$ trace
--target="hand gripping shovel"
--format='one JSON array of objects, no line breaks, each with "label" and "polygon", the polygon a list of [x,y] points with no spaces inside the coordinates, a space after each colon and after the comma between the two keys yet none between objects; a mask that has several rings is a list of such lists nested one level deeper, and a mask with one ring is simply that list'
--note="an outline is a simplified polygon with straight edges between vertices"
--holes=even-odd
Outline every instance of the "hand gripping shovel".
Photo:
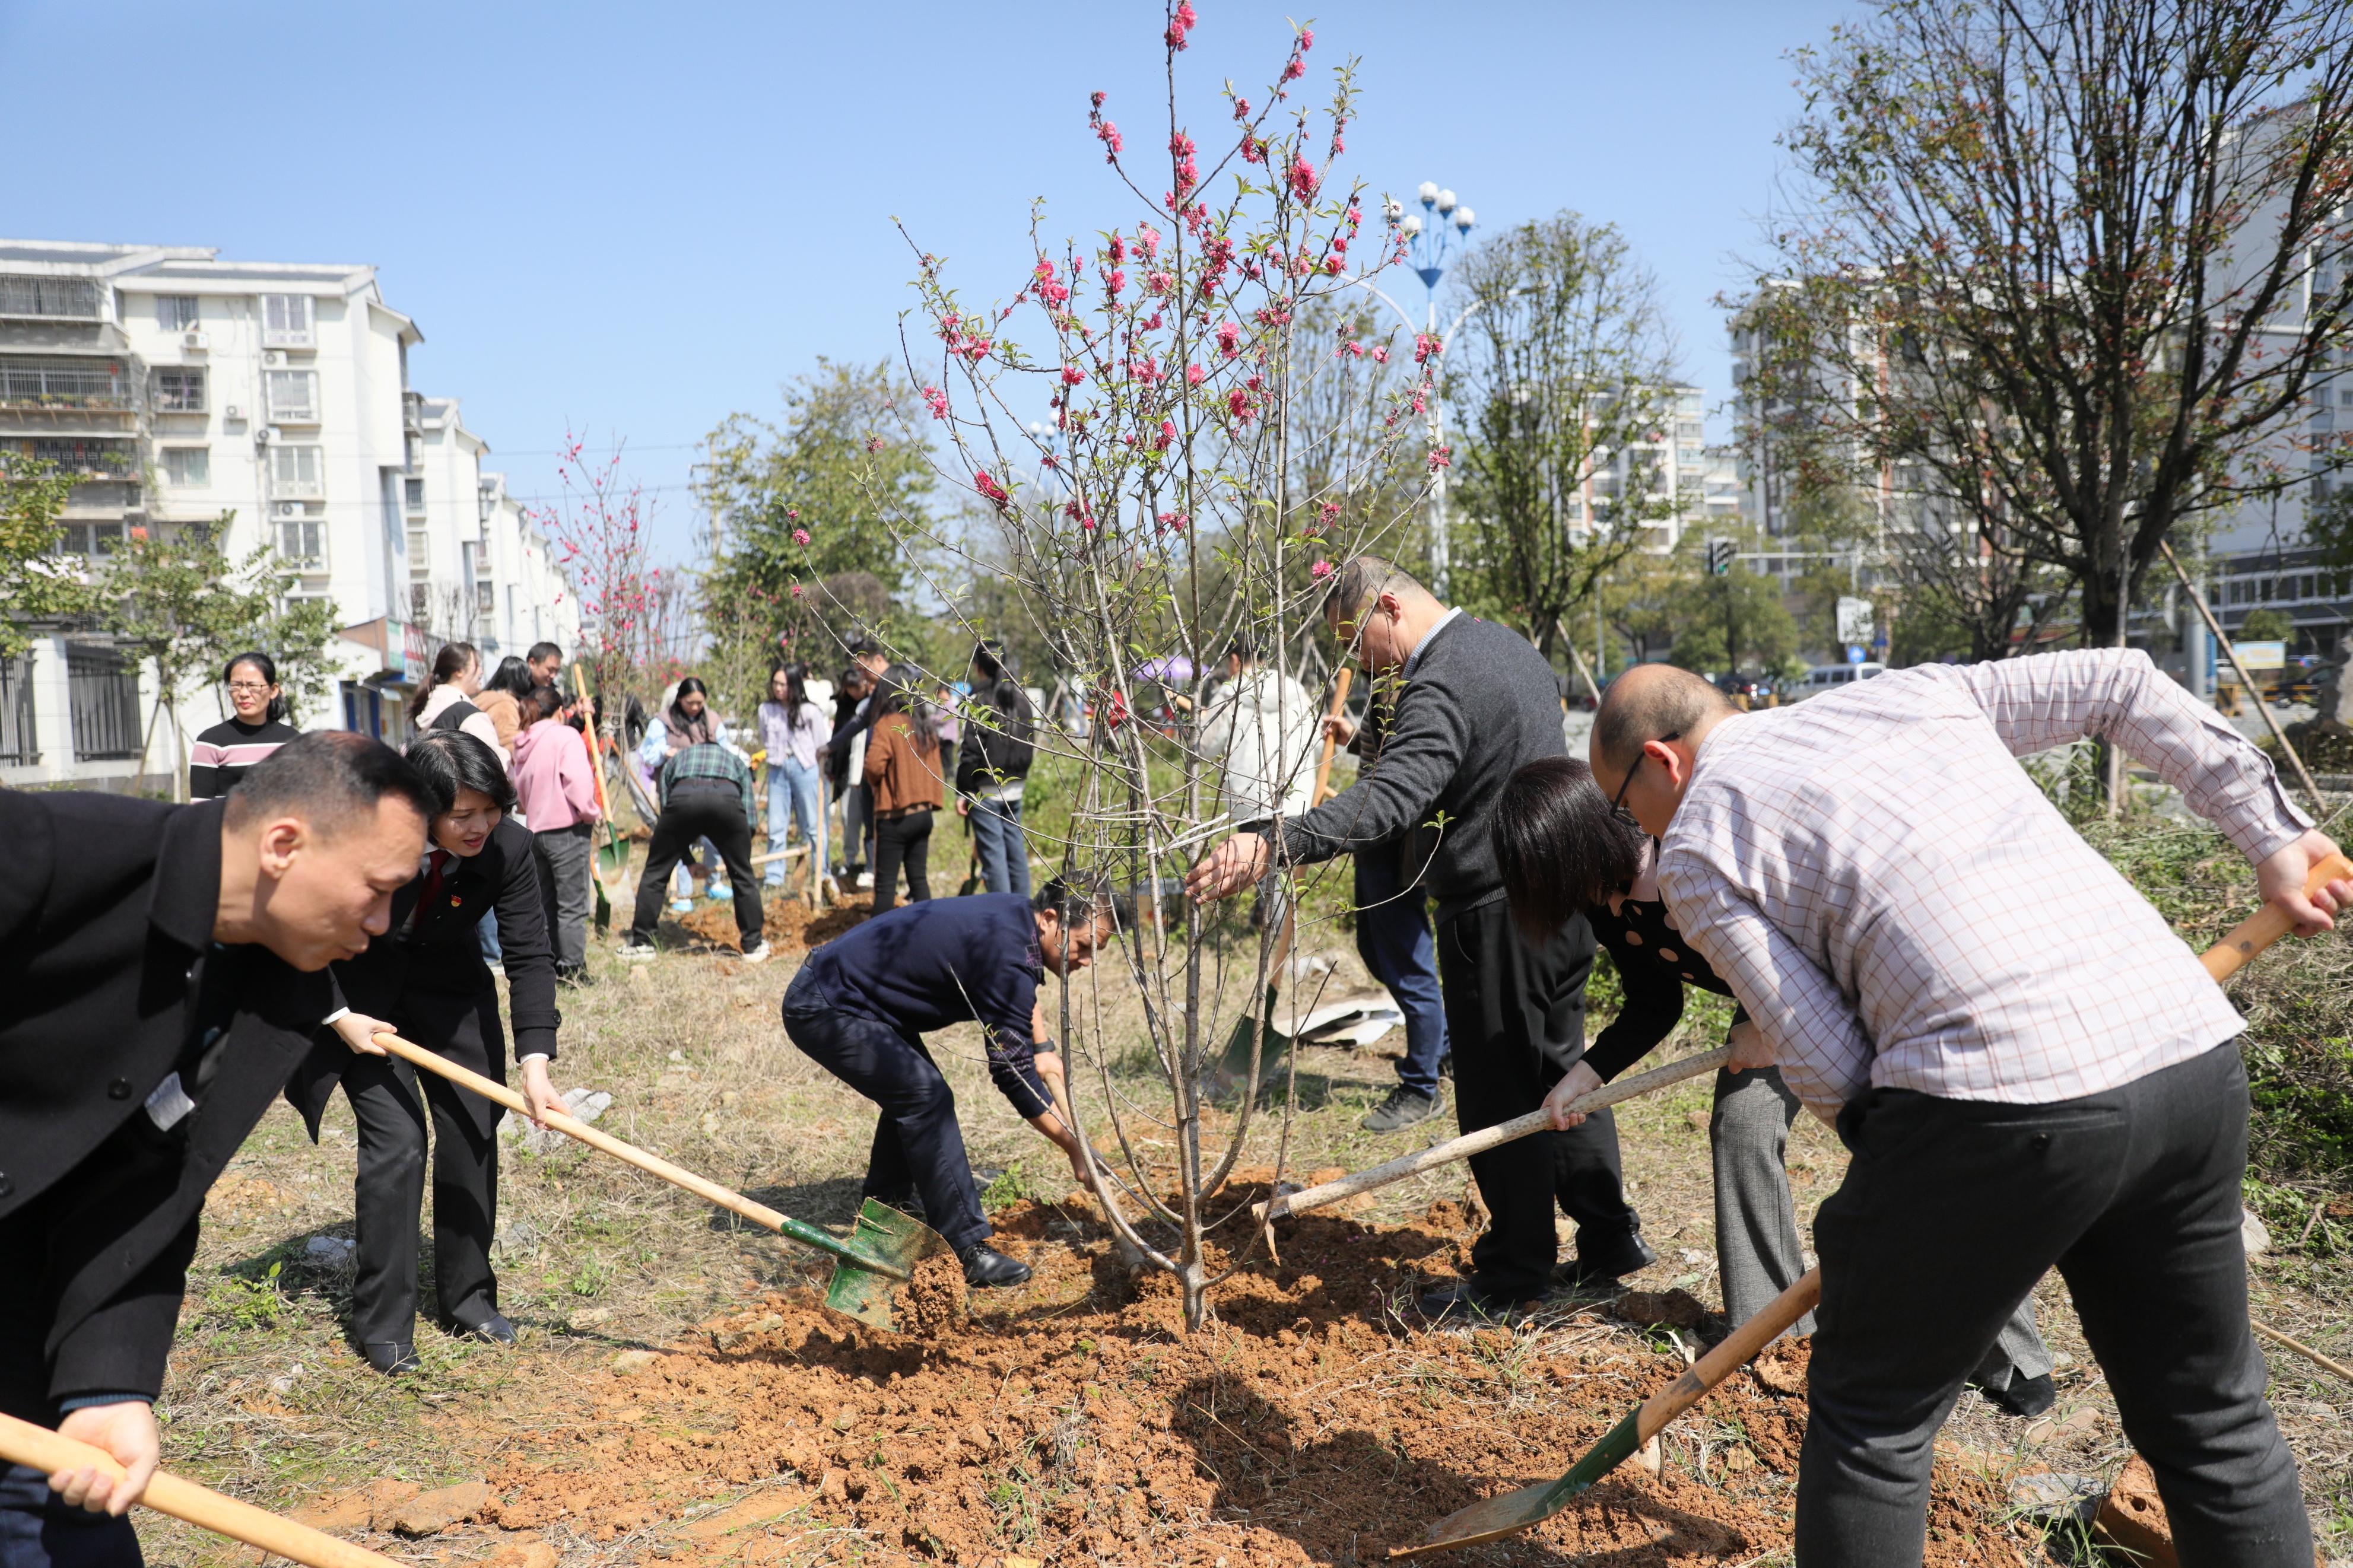
[{"label": "hand gripping shovel", "polygon": [[[139,1501],[142,1506],[311,1568],[401,1568],[395,1560],[163,1471],[153,1475]],[[124,1468],[102,1449],[16,1418],[0,1414],[0,1458],[50,1474],[92,1467],[121,1479]]]},{"label": "hand gripping shovel", "polygon": [[[1390,1559],[1410,1558],[1490,1542],[1532,1528],[1567,1507],[1818,1304],[1820,1294],[1820,1268],[1810,1271],[1658,1394],[1624,1417],[1564,1476],[1470,1506],[1431,1525],[1422,1544],[1390,1549]],[[2287,916],[2268,903],[2201,955],[2201,963],[2219,984],[2292,929]],[[2308,898],[2330,881],[2353,878],[2353,862],[2332,855],[2311,869],[2305,889]]]},{"label": "hand gripping shovel", "polygon": [[[832,1256],[837,1260],[825,1301],[830,1309],[880,1330],[892,1329],[892,1290],[911,1279],[915,1265],[933,1253],[948,1249],[944,1239],[923,1223],[871,1197],[865,1201],[849,1242],[755,1202],[560,1112],[547,1114],[548,1126],[794,1241]],[[377,1034],[375,1043],[412,1066],[438,1075],[521,1115],[529,1116],[523,1097],[493,1080],[394,1035]]]}]

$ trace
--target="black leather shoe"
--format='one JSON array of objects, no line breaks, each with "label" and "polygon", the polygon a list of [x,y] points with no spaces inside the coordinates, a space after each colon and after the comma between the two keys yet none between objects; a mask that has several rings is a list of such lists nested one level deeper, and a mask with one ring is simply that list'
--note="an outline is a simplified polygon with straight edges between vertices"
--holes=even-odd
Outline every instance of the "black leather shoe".
[{"label": "black leather shoe", "polygon": [[1987,1399],[2013,1416],[2031,1417],[2040,1415],[2052,1407],[2056,1401],[2055,1385],[2052,1376],[2024,1377],[2013,1370],[2000,1387],[1980,1384],[1976,1385]]},{"label": "black leather shoe", "polygon": [[1611,1288],[1621,1276],[1633,1273],[1657,1261],[1657,1255],[1637,1233],[1630,1233],[1620,1240],[1588,1256],[1581,1247],[1577,1257],[1556,1269],[1554,1279],[1564,1289],[1583,1290]]},{"label": "black leather shoe", "polygon": [[983,1242],[973,1244],[957,1254],[967,1282],[973,1288],[1002,1288],[1020,1285],[1032,1278],[1031,1267],[997,1250]]},{"label": "black leather shoe", "polygon": [[1511,1324],[1523,1320],[1542,1304],[1540,1300],[1514,1300],[1510,1296],[1492,1291],[1473,1279],[1461,1279],[1424,1292],[1418,1300],[1418,1307],[1433,1325],[1470,1326],[1486,1324]]},{"label": "black leather shoe", "polygon": [[480,1339],[505,1346],[512,1346],[518,1342],[517,1331],[511,1321],[493,1310],[473,1321],[458,1321],[453,1325],[454,1331],[462,1336]]},{"label": "black leather shoe", "polygon": [[366,1362],[376,1371],[388,1376],[420,1371],[422,1365],[412,1341],[401,1341],[367,1342],[362,1346]]}]

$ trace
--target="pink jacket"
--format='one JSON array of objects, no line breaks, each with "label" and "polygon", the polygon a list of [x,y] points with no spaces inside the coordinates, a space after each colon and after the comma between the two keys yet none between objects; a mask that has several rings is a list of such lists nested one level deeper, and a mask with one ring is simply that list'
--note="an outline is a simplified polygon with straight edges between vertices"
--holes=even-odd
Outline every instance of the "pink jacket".
[{"label": "pink jacket", "polygon": [[581,735],[559,719],[549,718],[531,725],[515,739],[512,777],[523,819],[533,832],[548,832],[598,818],[590,756]]}]

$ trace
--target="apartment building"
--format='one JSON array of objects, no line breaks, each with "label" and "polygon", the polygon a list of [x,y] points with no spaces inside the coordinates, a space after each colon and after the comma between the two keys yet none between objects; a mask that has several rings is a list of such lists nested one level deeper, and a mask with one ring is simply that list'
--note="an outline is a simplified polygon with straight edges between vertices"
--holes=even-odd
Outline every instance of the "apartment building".
[{"label": "apartment building", "polygon": [[1707,447],[1704,440],[1705,395],[1701,388],[1681,384],[1667,387],[1659,425],[1643,438],[1604,455],[1569,505],[1567,522],[1572,536],[1579,538],[1596,526],[1607,531],[1612,513],[1629,495],[1638,495],[1645,503],[1643,550],[1655,554],[1672,554],[1688,531],[1711,528],[1713,521],[1738,512],[1724,453]]},{"label": "apartment building", "polygon": [[[67,508],[67,554],[96,559],[116,547],[133,526],[162,531],[227,522],[225,544],[234,559],[266,546],[292,572],[294,595],[332,600],[343,627],[336,692],[324,710],[297,714],[304,728],[346,727],[398,740],[401,700],[426,675],[437,643],[478,630],[505,584],[518,590],[497,631],[534,616],[558,641],[577,632],[569,595],[521,509],[501,514],[500,526],[519,536],[492,544],[480,458],[488,447],[459,422],[455,400],[426,398],[410,388],[409,353],[425,340],[414,321],[385,302],[374,267],[224,261],[210,248],[0,240],[0,447],[52,461],[80,479]],[[50,627],[31,654],[0,673],[0,783],[129,782],[138,766],[154,683],[98,635]],[[182,707],[184,738],[219,718],[221,693],[206,690]],[[170,775],[170,752],[159,745],[146,760],[150,783]]]}]

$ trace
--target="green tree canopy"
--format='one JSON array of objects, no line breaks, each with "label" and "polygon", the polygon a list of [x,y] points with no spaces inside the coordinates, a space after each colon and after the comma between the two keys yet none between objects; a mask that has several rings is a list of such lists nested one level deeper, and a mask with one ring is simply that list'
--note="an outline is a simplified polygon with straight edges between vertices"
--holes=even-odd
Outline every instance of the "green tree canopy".
[{"label": "green tree canopy", "polygon": [[14,658],[30,646],[35,625],[86,613],[93,600],[75,561],[56,552],[65,531],[61,515],[75,480],[58,476],[52,463],[0,454],[0,658]]}]

